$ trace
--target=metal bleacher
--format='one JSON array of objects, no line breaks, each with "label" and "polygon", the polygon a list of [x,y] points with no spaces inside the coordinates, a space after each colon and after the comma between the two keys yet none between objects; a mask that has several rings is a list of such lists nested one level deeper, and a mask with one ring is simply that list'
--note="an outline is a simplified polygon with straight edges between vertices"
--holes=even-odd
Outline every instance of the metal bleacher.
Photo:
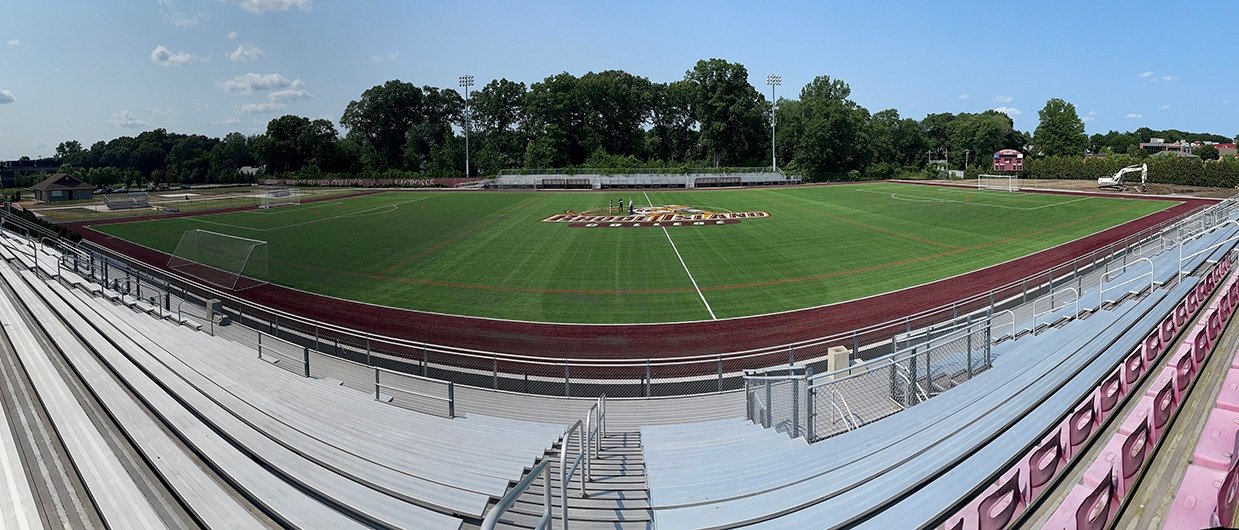
[{"label": "metal bleacher", "polygon": [[[876,528],[919,527],[948,517],[968,488],[985,483],[1008,462],[1018,458],[1101,380],[1143,337],[1143,330],[1155,326],[1199,280],[1191,275],[1179,280],[1179,255],[1169,252],[1154,258],[1155,288],[1136,288],[1138,295],[1115,296],[1124,301],[1036,335],[995,346],[995,358],[1005,358],[983,374],[913,408],[915,413],[898,413],[810,445],[788,443],[772,431],[759,443],[751,425],[712,423],[672,427],[644,426],[651,503],[658,529],[715,528],[751,525],[776,528],[828,528],[857,525]],[[1226,254],[1234,244],[1221,244],[1239,233],[1233,223],[1189,242],[1183,253],[1204,252],[1184,263],[1189,272]],[[1113,276],[1111,286],[1142,274],[1131,268]],[[761,449],[744,450],[752,442]],[[1101,304],[1101,292],[1091,292]]]}]

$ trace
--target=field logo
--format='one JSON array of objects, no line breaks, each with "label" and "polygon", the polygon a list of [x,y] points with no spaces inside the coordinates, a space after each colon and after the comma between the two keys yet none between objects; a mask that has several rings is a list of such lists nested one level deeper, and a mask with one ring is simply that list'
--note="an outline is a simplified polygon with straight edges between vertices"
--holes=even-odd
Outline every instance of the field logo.
[{"label": "field logo", "polygon": [[681,205],[667,205],[640,207],[630,204],[626,210],[621,200],[618,209],[613,204],[605,208],[597,208],[578,212],[571,210],[545,218],[541,222],[556,223],[568,223],[570,227],[593,228],[651,227],[694,226],[702,226],[736,224],[743,220],[769,217],[770,213],[763,211],[735,212],[709,208]]}]

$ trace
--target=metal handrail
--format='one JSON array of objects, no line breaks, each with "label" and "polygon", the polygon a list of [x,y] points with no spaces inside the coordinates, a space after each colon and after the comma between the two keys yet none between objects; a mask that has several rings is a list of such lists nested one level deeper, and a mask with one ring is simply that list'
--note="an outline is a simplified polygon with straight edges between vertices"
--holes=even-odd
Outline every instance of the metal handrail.
[{"label": "metal handrail", "polygon": [[1010,314],[1011,318],[1011,331],[1010,335],[1011,339],[1015,339],[1016,335],[1016,318],[1015,314],[1013,310],[1007,309],[1009,310],[1004,310],[997,313],[990,319],[989,325],[993,326],[993,321],[997,319],[998,315],[1005,313]]},{"label": "metal handrail", "polygon": [[[563,434],[559,458],[562,513],[562,523],[565,530],[568,528],[568,497],[567,493],[571,479],[575,475],[578,468],[587,457],[589,451],[586,445],[585,434],[582,428],[583,420],[578,420]],[[567,449],[572,432],[578,433],[578,453],[572,464],[571,469],[567,468]],[[581,498],[586,498],[585,477],[582,473],[580,484]],[[549,491],[549,482],[546,487]]]},{"label": "metal handrail", "polygon": [[[1080,298],[1079,291],[1073,287],[1065,287],[1034,300],[1032,305],[1033,313],[1033,329],[1036,330],[1039,316],[1055,312],[1053,297],[1057,294],[1069,291],[1074,294],[1075,308],[1073,318],[1079,316],[1080,312]],[[1050,309],[1041,313],[1037,313],[1037,303],[1047,298],[1050,298]]]},{"label": "metal handrail", "polygon": [[[1103,274],[1098,284],[1099,290],[1099,308],[1106,303],[1105,294],[1108,291],[1113,291],[1140,280],[1144,277],[1148,275],[1150,293],[1155,287],[1155,267],[1151,259],[1147,258],[1140,258],[1132,262],[1124,265],[1117,271],[1108,271]],[[1120,283],[1107,289],[1105,283],[1112,272],[1119,272],[1124,271],[1129,267],[1142,262],[1147,263],[1150,268],[1149,272],[1138,275],[1133,278]]]},{"label": "metal handrail", "polygon": [[500,517],[527,491],[539,474],[543,475],[543,510],[541,516],[533,528],[537,530],[550,530],[552,526],[552,511],[551,474],[548,459],[543,459],[540,463],[536,464],[530,472],[498,501],[487,514],[480,525],[481,530],[493,530],[498,522]]},{"label": "metal handrail", "polygon": [[[1196,252],[1187,256],[1183,256],[1182,251],[1182,247],[1180,247],[1179,269],[1178,276],[1180,277],[1184,274],[1183,267],[1184,261],[1192,259],[1204,253],[1209,252],[1234,241],[1239,240],[1239,236],[1235,236]],[[1239,221],[1231,220],[1227,220],[1215,226],[1214,228],[1232,224],[1239,225]]]},{"label": "metal handrail", "polygon": [[[839,412],[849,431],[860,427],[859,417],[852,412],[843,394],[836,389],[831,389],[828,391],[830,395],[830,404]],[[836,395],[842,406],[842,411],[839,406],[835,401]]]},{"label": "metal handrail", "polygon": [[915,388],[917,392],[917,397],[922,401],[926,401],[929,399],[928,394],[918,382],[914,382],[911,378],[911,373],[909,369],[901,363],[895,365],[896,375],[900,377],[911,387]]}]

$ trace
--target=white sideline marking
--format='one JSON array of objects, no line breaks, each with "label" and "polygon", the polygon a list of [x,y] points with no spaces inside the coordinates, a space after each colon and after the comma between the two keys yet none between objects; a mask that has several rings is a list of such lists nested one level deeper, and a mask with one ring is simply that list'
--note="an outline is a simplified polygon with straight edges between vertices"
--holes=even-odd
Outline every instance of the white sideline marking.
[{"label": "white sideline marking", "polygon": [[[664,232],[676,255],[689,278],[693,286],[711,317],[712,320],[718,320],[707,301],[678,250],[666,227],[660,227]],[[642,191],[650,207],[654,207],[647,193]]]},{"label": "white sideline marking", "polygon": [[1088,200],[1094,197],[1085,197],[1059,202],[1032,207],[1019,207],[968,201],[969,202],[934,197],[911,195],[897,194],[874,190],[857,189],[854,191],[877,194],[889,195],[891,199],[912,202],[934,202],[953,203],[978,206],[1025,211],[1030,211]]}]

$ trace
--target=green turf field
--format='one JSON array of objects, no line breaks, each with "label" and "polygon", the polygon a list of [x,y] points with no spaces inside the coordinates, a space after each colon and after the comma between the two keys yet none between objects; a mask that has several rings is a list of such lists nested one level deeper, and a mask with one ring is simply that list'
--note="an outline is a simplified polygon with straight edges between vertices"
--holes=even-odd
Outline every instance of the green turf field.
[{"label": "green turf field", "polygon": [[[534,321],[616,323],[702,320],[733,317],[797,309],[873,295],[963,273],[1039,251],[1172,206],[1174,202],[972,190],[888,183],[707,191],[539,192],[392,192],[283,208],[97,226],[97,230],[171,253],[185,230],[198,228],[269,241],[271,282],[327,295],[385,305],[446,313]],[[771,216],[730,225],[659,228],[577,228],[539,221],[552,214],[607,207],[608,201],[622,196],[641,205],[684,204],[720,211],[767,211]]]}]

